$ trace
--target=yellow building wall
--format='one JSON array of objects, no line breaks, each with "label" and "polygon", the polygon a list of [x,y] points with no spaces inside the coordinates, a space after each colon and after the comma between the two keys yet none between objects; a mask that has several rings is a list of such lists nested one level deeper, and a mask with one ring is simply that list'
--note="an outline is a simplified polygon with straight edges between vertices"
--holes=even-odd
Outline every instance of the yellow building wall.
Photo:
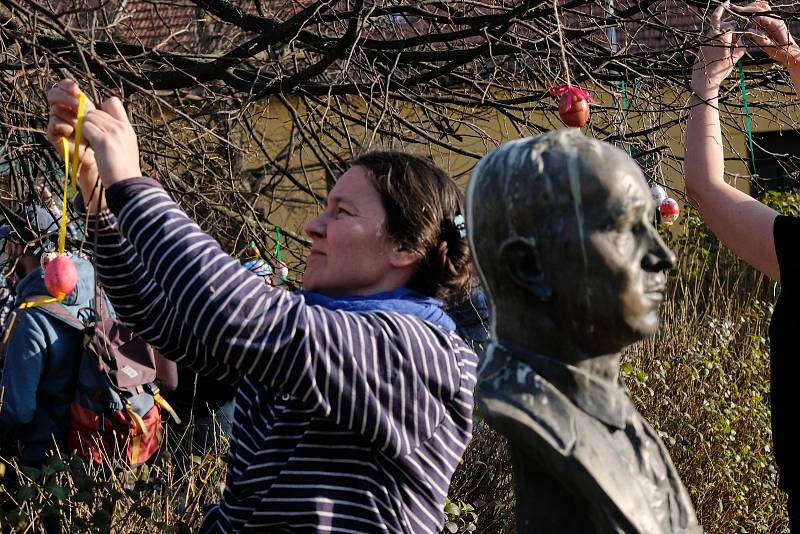
[{"label": "yellow building wall", "polygon": [[[649,130],[652,143],[646,149],[663,147],[666,155],[659,164],[656,179],[673,190],[673,194],[683,205],[683,141],[687,112],[688,92],[663,91],[657,94],[649,93],[636,101],[628,95],[629,105],[636,110],[624,115],[620,112],[621,99],[596,91],[591,121],[583,132],[601,139],[622,132]],[[423,143],[410,145],[395,142],[394,147],[429,156],[456,178],[460,185],[465,186],[477,158],[500,144],[520,137],[563,126],[557,114],[555,98],[549,98],[550,110],[543,112],[535,112],[525,117],[526,124],[514,124],[501,113],[485,112],[457,130],[461,140],[454,140],[450,149]],[[273,99],[261,110],[257,123],[261,138],[244,147],[247,156],[246,167],[255,168],[265,163],[255,143],[261,143],[263,150],[276,155],[287,143],[291,133],[293,120],[315,120],[315,115],[302,107],[296,100],[287,102],[294,107],[295,118],[283,103]],[[723,109],[725,154],[727,179],[745,192],[750,190],[750,174],[747,163],[749,155],[738,88],[731,80],[732,105]],[[270,218],[296,233],[301,233],[303,223],[319,211],[319,207],[308,203],[302,205],[292,201],[307,197],[288,186],[281,194]],[[793,129],[800,122],[800,116],[792,98],[787,98],[787,106],[780,114],[755,112],[751,116],[755,132]],[[343,151],[356,154],[361,146],[376,148],[386,147],[380,136],[362,126],[350,126],[348,139],[338,139]],[[317,157],[299,141],[290,163],[297,167],[315,162]],[[317,193],[324,196],[326,189],[323,173],[312,173],[302,178]],[[752,105],[775,98],[774,92],[747,94]],[[399,111],[407,120],[414,121],[415,110],[410,106]],[[462,155],[463,151],[471,153],[476,157]]]}]

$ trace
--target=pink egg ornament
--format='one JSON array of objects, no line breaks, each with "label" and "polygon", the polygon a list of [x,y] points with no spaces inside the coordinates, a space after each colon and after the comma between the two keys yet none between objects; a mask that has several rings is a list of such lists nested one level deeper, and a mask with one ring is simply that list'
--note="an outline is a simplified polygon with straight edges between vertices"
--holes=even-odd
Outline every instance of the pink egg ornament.
[{"label": "pink egg ornament", "polygon": [[588,92],[585,90],[575,86],[567,85],[569,86],[557,86],[550,88],[548,92],[554,96],[560,96],[559,107],[559,115],[564,124],[570,127],[582,128],[588,122],[590,114],[590,104],[592,100]]},{"label": "pink egg ornament", "polygon": [[61,298],[70,294],[75,290],[77,283],[77,269],[72,259],[66,256],[58,256],[50,261],[47,265],[44,272],[44,285],[52,297]]},{"label": "pink egg ornament", "polygon": [[659,206],[659,211],[661,216],[661,220],[664,224],[669,225],[673,224],[678,218],[680,214],[680,209],[678,204],[673,198],[665,198]]}]

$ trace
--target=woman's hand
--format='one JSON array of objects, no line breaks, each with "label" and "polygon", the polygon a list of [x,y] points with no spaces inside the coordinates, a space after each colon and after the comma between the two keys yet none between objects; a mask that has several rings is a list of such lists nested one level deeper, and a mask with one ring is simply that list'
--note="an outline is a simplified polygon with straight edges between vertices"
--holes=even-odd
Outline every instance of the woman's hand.
[{"label": "woman's hand", "polygon": [[745,49],[741,42],[741,35],[735,36],[733,31],[737,25],[730,17],[729,10],[731,6],[727,2],[718,6],[709,18],[710,29],[707,34],[706,43],[701,49],[693,70],[692,79],[692,89],[701,99],[706,100],[717,96],[722,83],[732,71],[737,61],[743,56]]},{"label": "woman's hand", "polygon": [[787,25],[784,20],[766,15],[772,10],[768,2],[759,0],[746,5],[731,5],[730,10],[735,13],[750,15],[762,13],[762,15],[753,16],[751,25],[746,34],[750,39],[760,47],[775,61],[790,69],[800,66],[800,49],[790,33]]},{"label": "woman's hand", "polygon": [[[49,119],[47,131],[47,136],[59,157],[63,159],[63,152],[62,139],[66,139],[68,143],[70,158],[74,152],[74,137],[77,120],[78,96],[81,92],[77,84],[71,80],[61,80],[48,91],[47,96],[49,108]],[[99,194],[99,174],[93,150],[86,143],[84,138],[79,149],[80,163],[77,180],[88,209],[93,212],[105,205],[104,196]],[[85,103],[86,111],[94,110],[94,104],[87,99]]]},{"label": "woman's hand", "polygon": [[107,187],[124,180],[141,176],[137,136],[129,121],[125,110],[120,100],[114,96],[103,102],[100,110],[94,110],[86,113],[83,125],[83,132],[89,145],[94,151],[102,183]]}]

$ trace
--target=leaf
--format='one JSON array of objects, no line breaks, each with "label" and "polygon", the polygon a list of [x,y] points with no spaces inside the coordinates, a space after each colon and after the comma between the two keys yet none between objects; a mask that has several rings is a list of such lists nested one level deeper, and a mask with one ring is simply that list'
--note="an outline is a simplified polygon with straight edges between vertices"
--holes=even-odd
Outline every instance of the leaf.
[{"label": "leaf", "polygon": [[455,523],[449,521],[445,523],[445,528],[451,533],[457,533],[458,531],[458,525]]},{"label": "leaf", "polygon": [[461,513],[461,508],[460,510],[459,506],[454,503],[450,502],[449,502],[445,504],[444,510],[446,514],[458,517]]},{"label": "leaf", "polygon": [[34,489],[28,485],[23,485],[18,489],[17,494],[17,500],[20,504],[27,501],[34,497],[35,493]]},{"label": "leaf", "polygon": [[36,481],[40,478],[42,474],[42,470],[32,467],[22,466],[20,470],[22,471],[24,475],[32,480]]},{"label": "leaf", "polygon": [[61,486],[52,482],[45,485],[45,489],[51,496],[57,500],[64,500],[67,494],[66,490]]}]

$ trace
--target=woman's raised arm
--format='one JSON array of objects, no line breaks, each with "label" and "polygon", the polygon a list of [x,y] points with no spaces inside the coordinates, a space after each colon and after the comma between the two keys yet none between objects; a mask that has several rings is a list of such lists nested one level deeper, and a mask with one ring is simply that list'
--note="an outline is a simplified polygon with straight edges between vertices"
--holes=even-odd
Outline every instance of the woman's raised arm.
[{"label": "woman's raised arm", "polygon": [[780,277],[773,236],[773,223],[778,213],[724,181],[724,161],[719,112],[719,92],[721,83],[731,72],[735,64],[744,54],[744,47],[734,33],[735,22],[724,16],[730,7],[724,4],[718,7],[711,16],[707,45],[702,48],[693,72],[691,101],[685,141],[684,176],[687,196],[717,237],[736,254],[758,270],[776,280]]}]

